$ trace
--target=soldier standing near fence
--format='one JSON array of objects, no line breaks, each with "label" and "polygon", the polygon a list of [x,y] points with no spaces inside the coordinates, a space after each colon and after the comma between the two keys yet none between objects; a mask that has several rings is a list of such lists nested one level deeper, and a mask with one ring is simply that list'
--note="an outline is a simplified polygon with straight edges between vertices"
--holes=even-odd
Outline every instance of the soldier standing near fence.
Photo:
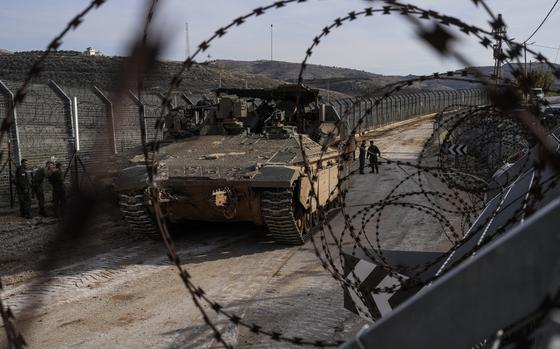
[{"label": "soldier standing near fence", "polygon": [[367,141],[363,140],[359,148],[359,172],[360,174],[364,174],[365,163],[366,159],[366,142]]},{"label": "soldier standing near fence", "polygon": [[370,141],[370,145],[368,149],[368,155],[371,168],[371,173],[379,173],[378,164],[378,156],[381,156],[380,149],[376,146],[375,146],[373,141]]},{"label": "soldier standing near fence", "polygon": [[31,218],[31,196],[32,190],[31,186],[30,175],[27,171],[28,167],[28,162],[25,158],[21,160],[21,165],[17,167],[14,180],[20,208],[20,216],[27,218]]},{"label": "soldier standing near fence", "polygon": [[54,213],[55,217],[59,217],[63,216],[64,212],[65,204],[66,200],[65,196],[64,177],[62,170],[62,163],[56,163],[55,168],[49,175],[48,179],[52,186],[53,200],[53,205]]},{"label": "soldier standing near fence", "polygon": [[46,177],[47,178],[49,173],[48,170],[51,165],[52,161],[47,161],[44,167],[37,169],[34,173],[32,182],[32,186],[33,192],[38,202],[39,210],[39,214],[44,217],[46,217],[44,193],[44,188],[43,184]]}]

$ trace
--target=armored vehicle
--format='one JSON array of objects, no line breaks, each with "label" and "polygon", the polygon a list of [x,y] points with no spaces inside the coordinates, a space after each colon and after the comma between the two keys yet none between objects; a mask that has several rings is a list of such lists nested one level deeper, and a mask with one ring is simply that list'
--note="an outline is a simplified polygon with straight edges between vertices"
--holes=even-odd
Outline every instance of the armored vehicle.
[{"label": "armored vehicle", "polygon": [[[206,104],[193,113],[194,108],[172,111],[166,119],[164,138],[157,155],[157,175],[155,180],[161,191],[160,202],[167,220],[247,221],[266,226],[275,241],[290,244],[301,244],[309,237],[313,227],[318,223],[318,209],[334,207],[339,198],[339,174],[347,170],[346,161],[340,161],[342,155],[334,143],[347,132],[337,122],[339,117],[333,108],[320,102],[319,92],[300,85],[282,85],[273,89],[216,89],[216,100],[212,105]],[[138,232],[159,235],[153,219],[149,198],[146,193],[147,177],[143,154],[139,153],[128,160],[134,165],[120,172],[114,181],[114,190],[118,193],[120,208],[125,220]],[[306,174],[302,148],[310,164],[318,179],[313,182]],[[312,184],[318,197],[312,199],[311,190]]]}]

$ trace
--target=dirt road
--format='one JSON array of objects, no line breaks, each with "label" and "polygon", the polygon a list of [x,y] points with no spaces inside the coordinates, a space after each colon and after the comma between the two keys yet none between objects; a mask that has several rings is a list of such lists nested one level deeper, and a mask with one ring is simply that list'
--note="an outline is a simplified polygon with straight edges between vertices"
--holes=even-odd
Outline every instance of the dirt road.
[{"label": "dirt road", "polygon": [[[220,347],[193,304],[175,269],[169,265],[162,244],[137,238],[126,227],[113,223],[113,217],[99,216],[87,239],[77,246],[69,242],[58,246],[52,246],[57,221],[38,218],[31,222],[2,216],[0,271],[5,287],[2,297],[14,310],[30,348],[129,348],[216,348]],[[350,337],[366,323],[343,307],[343,294],[339,284],[321,267],[311,243],[298,247],[280,246],[267,239],[263,229],[245,224],[212,224],[191,223],[174,227],[179,255],[195,281],[209,296],[248,321],[275,331],[312,340],[334,341]],[[384,214],[385,234],[381,239],[386,248],[429,249],[442,249],[442,231],[427,217],[392,209]],[[396,165],[382,165],[379,175],[354,175],[347,205],[357,210],[363,205],[380,199],[408,174]],[[433,128],[430,120],[385,133],[376,140],[384,156],[396,159],[414,159]],[[235,348],[291,348],[296,346],[277,342],[233,325],[206,307],[211,319]],[[36,269],[49,248],[55,249],[61,261],[46,274]],[[341,231],[345,222],[338,216],[331,221],[335,231]],[[4,337],[0,335],[0,348],[4,345]]]}]

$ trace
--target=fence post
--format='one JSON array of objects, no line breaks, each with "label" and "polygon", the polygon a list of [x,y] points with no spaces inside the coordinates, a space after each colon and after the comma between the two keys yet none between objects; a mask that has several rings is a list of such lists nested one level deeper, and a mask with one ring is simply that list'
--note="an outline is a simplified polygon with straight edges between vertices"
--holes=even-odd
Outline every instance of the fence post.
[{"label": "fence post", "polygon": [[369,101],[369,107],[368,107],[370,111],[369,114],[369,118],[368,125],[370,125],[372,129],[373,127],[374,129],[374,124],[373,115],[374,109],[373,100],[370,98],[364,98],[367,107]]},{"label": "fence post", "polygon": [[78,106],[78,102],[77,97],[73,97],[72,102],[72,108],[73,122],[75,126],[74,133],[75,148],[77,152],[80,151],[79,123]]},{"label": "fence post", "polygon": [[406,107],[407,112],[407,116],[412,116],[414,113],[414,95],[412,94],[406,94],[405,97],[407,105],[407,109]]},{"label": "fence post", "polygon": [[381,102],[382,108],[382,112],[383,118],[382,116],[383,121],[383,125],[387,124],[389,116],[389,100],[386,98],[384,98]]},{"label": "fence post", "polygon": [[[367,100],[369,100],[371,105],[372,111],[371,118],[371,122],[374,127],[378,127],[379,125],[379,121],[378,104],[375,104],[374,100],[375,99],[371,97]],[[375,120],[373,113],[375,108]]]},{"label": "fence post", "polygon": [[445,104],[444,109],[453,104],[453,93],[454,91],[445,90],[444,93],[446,97],[446,106]]},{"label": "fence post", "polygon": [[334,100],[333,103],[335,103],[337,105],[337,109],[336,107],[335,110],[338,109],[337,112],[339,114],[339,118],[341,118],[342,109],[341,102],[340,104],[339,100]]},{"label": "fence post", "polygon": [[441,110],[444,108],[445,102],[445,96],[443,91],[439,90],[438,92],[437,90],[438,98],[438,102],[437,111]]},{"label": "fence post", "polygon": [[395,97],[391,96],[387,98],[388,107],[389,109],[387,123],[389,123],[393,121],[394,119],[394,98]]},{"label": "fence post", "polygon": [[[369,130],[369,123],[367,110],[368,108],[367,103],[367,99],[364,97],[358,96],[357,98],[359,101],[359,114],[358,121],[362,119],[362,126],[366,131]],[[362,110],[362,102],[364,106],[363,111]],[[364,123],[365,120],[365,125]]]},{"label": "fence post", "polygon": [[15,163],[19,163],[22,157],[21,156],[20,141],[18,125],[17,108],[14,102],[14,95],[8,87],[0,79],[0,93],[4,94],[8,99],[8,106],[12,112],[11,116],[13,121],[12,126],[13,124],[13,130],[12,128],[13,133],[12,135],[15,140],[16,160]]},{"label": "fence post", "polygon": [[399,107],[398,108],[398,113],[397,120],[400,121],[403,119],[406,114],[407,107],[406,102],[406,95],[396,95],[396,98],[398,102]]},{"label": "fence post", "polygon": [[74,188],[79,189],[79,184],[78,163],[75,157],[77,154],[76,133],[77,125],[74,124],[73,105],[71,98],[67,95],[63,89],[53,80],[49,80],[48,84],[51,89],[59,96],[65,105],[65,115],[67,119],[67,124],[69,119],[70,128],[69,137],[69,149],[71,152],[70,159],[71,162],[74,161],[74,165],[73,182]]},{"label": "fence post", "polygon": [[348,124],[350,124],[350,127],[353,129],[355,125],[350,122],[351,119],[348,117],[349,107],[347,103],[347,99],[343,99],[342,102],[343,104],[344,102],[344,107],[345,109],[341,116],[342,119],[344,117],[342,116],[347,116]]},{"label": "fence post", "polygon": [[108,123],[111,135],[111,146],[114,154],[117,154],[117,150],[115,124],[114,115],[113,104],[99,88],[93,85],[93,91],[102,101],[105,105],[106,111],[106,118],[108,119],[109,123]]},{"label": "fence post", "polygon": [[[363,124],[359,124],[359,121],[361,117],[362,113],[361,114],[362,105],[360,96],[358,96],[354,98],[353,102],[355,115],[354,116],[354,121],[358,128],[357,131],[360,132],[363,127]],[[357,109],[357,113],[356,110],[356,108]]]},{"label": "fence post", "polygon": [[[162,104],[161,105],[163,109],[163,114],[164,116],[170,112],[174,108],[178,107],[178,103],[174,104],[172,100],[168,100],[166,105],[164,105],[165,100],[165,96],[163,93],[159,92],[155,94],[161,99]],[[179,96],[187,105],[194,106],[194,103],[185,94],[181,93]],[[196,110],[195,109],[194,116],[196,125],[198,122],[204,118],[199,116],[200,111]],[[161,121],[165,124],[165,118]],[[162,133],[161,132],[159,137],[163,137]],[[159,114],[157,117],[159,118]]]},{"label": "fence post", "polygon": [[147,126],[145,114],[145,107],[144,105],[136,95],[130,90],[127,90],[128,94],[134,103],[138,106],[139,110],[139,120],[141,124],[141,133],[145,144],[147,144],[148,143]]},{"label": "fence post", "polygon": [[430,97],[429,96],[429,101],[430,99],[428,111],[431,113],[433,113],[436,109],[435,105],[437,96],[435,92],[431,91],[429,92],[428,93]]},{"label": "fence post", "polygon": [[67,108],[67,112],[65,116],[67,117],[67,122],[69,119],[70,129],[69,136],[74,140],[75,132],[75,127],[72,112],[72,101],[70,98],[55,81],[49,80],[48,84],[55,93],[60,97]]},{"label": "fence post", "polygon": [[351,100],[350,102],[352,105],[352,119],[354,127],[358,127],[358,132],[359,130],[359,125],[357,125],[356,120],[356,102],[355,100]]},{"label": "fence post", "polygon": [[393,122],[398,121],[401,119],[402,111],[404,107],[403,108],[402,98],[403,100],[402,96],[398,95],[394,95],[393,97],[395,102],[395,111],[394,115]]},{"label": "fence post", "polygon": [[12,134],[9,134],[7,138],[8,142],[8,159],[9,181],[10,203],[10,207],[13,208],[14,206],[15,199],[13,190],[12,159],[14,152],[15,147],[15,159],[14,163],[19,164],[22,158],[21,153],[19,131],[18,126],[17,109],[15,105],[14,99],[14,95],[8,87],[0,80],[0,93],[7,97],[8,101],[9,113],[11,110],[11,115],[6,114],[7,117],[11,116],[12,120],[12,129],[11,127]]}]

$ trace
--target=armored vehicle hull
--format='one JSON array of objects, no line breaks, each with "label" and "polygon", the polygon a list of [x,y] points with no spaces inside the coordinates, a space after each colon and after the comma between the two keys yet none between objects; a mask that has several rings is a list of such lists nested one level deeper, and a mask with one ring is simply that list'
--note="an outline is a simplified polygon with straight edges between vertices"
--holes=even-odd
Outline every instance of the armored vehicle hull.
[{"label": "armored vehicle hull", "polygon": [[[283,138],[272,139],[262,134],[221,135],[192,137],[161,147],[157,157],[158,167],[157,184],[161,190],[160,203],[164,210],[166,218],[171,221],[198,220],[213,222],[226,221],[247,221],[266,226],[275,241],[290,244],[300,244],[305,241],[318,221],[318,209],[330,208],[336,203],[339,192],[339,165],[346,172],[346,164],[339,164],[339,152],[331,147],[321,153],[321,146],[307,136],[294,133]],[[153,214],[146,191],[147,186],[145,165],[139,164],[123,170],[114,181],[114,187],[119,195],[119,203],[125,219],[139,233],[159,235],[151,217]],[[302,146],[312,170],[318,174],[314,185],[318,200],[311,195],[311,182],[305,172]],[[133,163],[143,161],[143,155],[138,155],[129,160]]]},{"label": "armored vehicle hull", "polygon": [[[321,208],[329,208],[336,203],[340,188],[339,178],[346,170],[346,163],[340,163],[340,152],[331,146],[346,135],[344,125],[333,107],[320,103],[319,91],[300,85],[282,85],[273,89],[218,89],[214,99],[171,110],[165,118],[163,139],[168,143],[160,147],[156,157],[157,169],[153,184],[158,186],[158,204],[169,221],[190,220],[217,221],[247,221],[266,226],[276,241],[293,244],[301,244],[307,239],[318,220],[318,213]],[[152,218],[152,203],[147,191],[147,176],[143,152],[127,160],[138,165],[129,167],[120,172],[114,182],[123,216],[137,232],[160,236]],[[307,165],[311,169],[313,180],[307,177]]]}]

